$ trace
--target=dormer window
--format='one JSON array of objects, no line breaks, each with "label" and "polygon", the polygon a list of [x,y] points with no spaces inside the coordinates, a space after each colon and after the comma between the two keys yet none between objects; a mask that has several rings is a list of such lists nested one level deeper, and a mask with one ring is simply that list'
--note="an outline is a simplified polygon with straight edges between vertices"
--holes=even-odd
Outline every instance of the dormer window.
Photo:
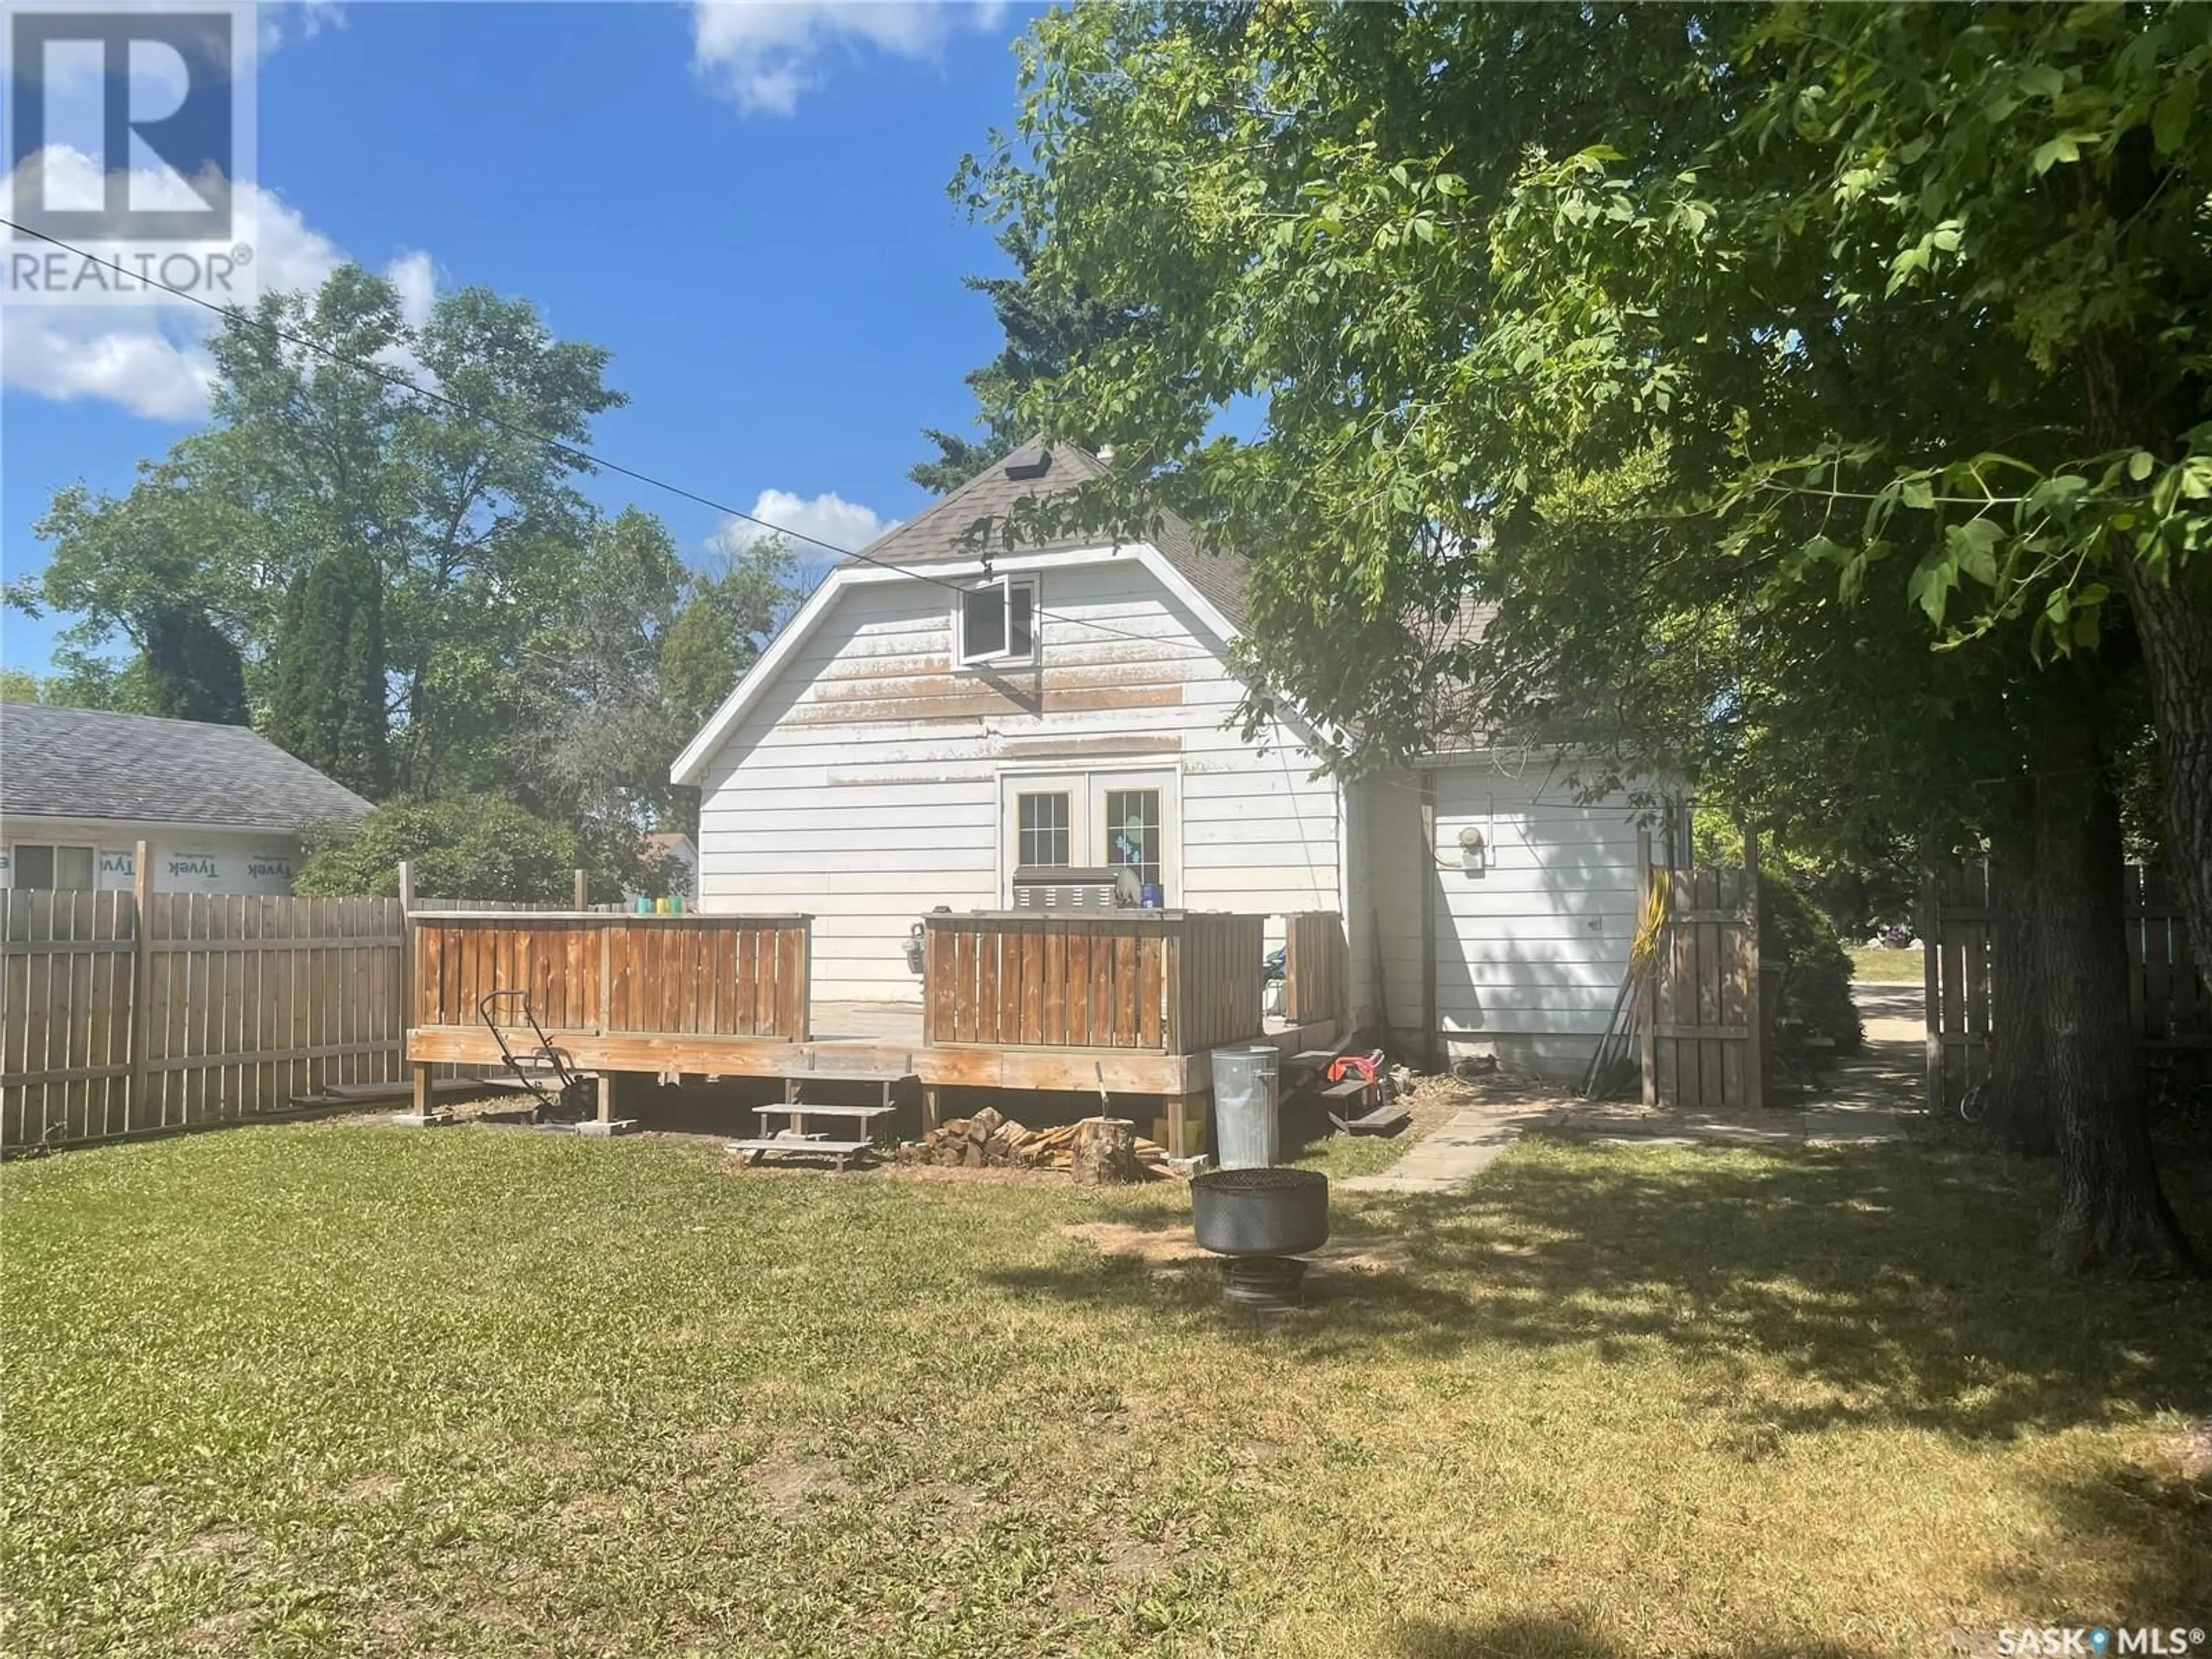
[{"label": "dormer window", "polygon": [[1037,582],[1034,578],[1001,577],[959,594],[954,618],[955,661],[959,667],[1001,668],[1032,665],[1036,660]]}]

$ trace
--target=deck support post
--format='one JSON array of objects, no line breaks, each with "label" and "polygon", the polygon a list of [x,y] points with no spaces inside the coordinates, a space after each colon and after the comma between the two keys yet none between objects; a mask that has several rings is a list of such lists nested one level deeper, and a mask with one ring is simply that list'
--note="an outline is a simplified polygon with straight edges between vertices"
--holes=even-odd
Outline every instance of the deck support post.
[{"label": "deck support post", "polygon": [[433,1083],[433,1066],[429,1062],[416,1061],[411,1064],[411,1111],[394,1115],[392,1121],[398,1127],[434,1127],[454,1121],[450,1115],[440,1112],[435,1106]]},{"label": "deck support post", "polygon": [[1164,1096],[1164,1114],[1167,1119],[1168,1145],[1166,1150],[1170,1158],[1179,1159],[1188,1156],[1188,1115],[1192,1102],[1200,1097],[1187,1092]]},{"label": "deck support post", "polygon": [[639,1126],[636,1119],[617,1117],[616,1114],[619,1073],[611,1070],[602,1070],[596,1075],[597,1118],[576,1125],[578,1133],[587,1138],[609,1138],[636,1131]]},{"label": "deck support post", "polygon": [[925,1136],[935,1133],[941,1125],[941,1092],[938,1085],[925,1083],[921,1091],[921,1129]]}]

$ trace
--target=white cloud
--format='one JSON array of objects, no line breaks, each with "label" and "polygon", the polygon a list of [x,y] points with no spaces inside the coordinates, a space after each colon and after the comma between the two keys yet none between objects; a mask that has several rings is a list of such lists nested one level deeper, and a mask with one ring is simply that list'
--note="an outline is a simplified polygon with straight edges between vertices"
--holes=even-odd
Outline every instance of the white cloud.
[{"label": "white cloud", "polygon": [[[817,538],[847,552],[859,550],[898,522],[883,519],[873,510],[830,491],[807,498],[779,489],[760,490],[750,509],[754,517],[787,531]],[[769,538],[773,532],[762,525],[731,516],[709,539],[709,545],[720,551],[737,555]],[[806,543],[797,543],[793,550],[804,559],[818,556],[826,550]]]},{"label": "white cloud", "polygon": [[940,3],[934,0],[877,0],[872,3],[840,3],[836,0],[696,0],[693,16],[694,66],[748,113],[792,114],[802,94],[820,84],[825,74],[821,60],[833,52],[872,49],[908,59],[934,58],[951,35],[964,28],[987,32],[998,27],[1006,10],[1002,0],[979,0],[978,3]]},{"label": "white cloud", "polygon": [[312,40],[327,27],[343,27],[346,20],[343,5],[337,0],[300,0],[295,4],[280,3],[277,0],[261,0],[258,11],[257,47],[260,56],[265,57],[279,49],[288,39]]},{"label": "white cloud", "polygon": [[[189,421],[205,415],[214,369],[204,342],[218,323],[215,313],[180,301],[161,304],[121,302],[45,305],[11,303],[0,309],[0,385],[58,401],[92,398],[109,401],[149,418]],[[241,184],[234,204],[255,250],[254,277],[264,291],[315,289],[345,259],[342,250],[274,192]],[[403,315],[412,325],[424,320],[436,291],[435,264],[426,252],[410,252],[391,262],[385,273],[399,291]],[[59,177],[88,173],[97,180],[96,164],[81,152],[51,146],[27,165],[41,161]],[[411,358],[395,360],[412,372]]]}]

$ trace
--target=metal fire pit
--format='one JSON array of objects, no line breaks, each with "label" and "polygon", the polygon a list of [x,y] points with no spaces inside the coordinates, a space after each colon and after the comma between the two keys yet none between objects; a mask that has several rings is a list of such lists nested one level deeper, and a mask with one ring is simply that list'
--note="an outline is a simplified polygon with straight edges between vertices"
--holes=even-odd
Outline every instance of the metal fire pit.
[{"label": "metal fire pit", "polygon": [[1232,1304],[1261,1308],[1285,1308],[1297,1304],[1305,1264],[1295,1257],[1325,1244],[1328,1236],[1327,1177],[1315,1172],[1275,1168],[1212,1170],[1194,1177],[1191,1183],[1194,1233],[1200,1247],[1224,1256],[1223,1300]]}]

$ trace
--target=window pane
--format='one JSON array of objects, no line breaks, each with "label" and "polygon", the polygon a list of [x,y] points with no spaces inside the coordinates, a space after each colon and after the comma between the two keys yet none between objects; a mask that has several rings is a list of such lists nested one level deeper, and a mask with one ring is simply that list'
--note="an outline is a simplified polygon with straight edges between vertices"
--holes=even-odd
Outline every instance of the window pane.
[{"label": "window pane", "polygon": [[1070,863],[1070,797],[1066,792],[1023,793],[1018,797],[1018,863],[1024,866],[1068,866]]},{"label": "window pane", "polygon": [[54,848],[47,845],[19,844],[14,848],[13,868],[13,884],[19,890],[51,890],[54,884]]},{"label": "window pane", "polygon": [[1157,788],[1107,791],[1104,799],[1104,834],[1110,862],[1134,868],[1141,883],[1157,884],[1162,882],[1162,792]]},{"label": "window pane", "polygon": [[78,847],[57,847],[53,851],[55,888],[64,890],[92,890],[94,886],[95,856],[93,848]]},{"label": "window pane", "polygon": [[1034,618],[1036,595],[1033,585],[1021,584],[1010,587],[1007,625],[1009,656],[1019,660],[1030,660],[1035,653]]},{"label": "window pane", "polygon": [[1006,644],[1006,607],[1003,590],[995,585],[986,589],[967,591],[963,596],[962,654],[963,660],[972,660],[1003,653]]}]

